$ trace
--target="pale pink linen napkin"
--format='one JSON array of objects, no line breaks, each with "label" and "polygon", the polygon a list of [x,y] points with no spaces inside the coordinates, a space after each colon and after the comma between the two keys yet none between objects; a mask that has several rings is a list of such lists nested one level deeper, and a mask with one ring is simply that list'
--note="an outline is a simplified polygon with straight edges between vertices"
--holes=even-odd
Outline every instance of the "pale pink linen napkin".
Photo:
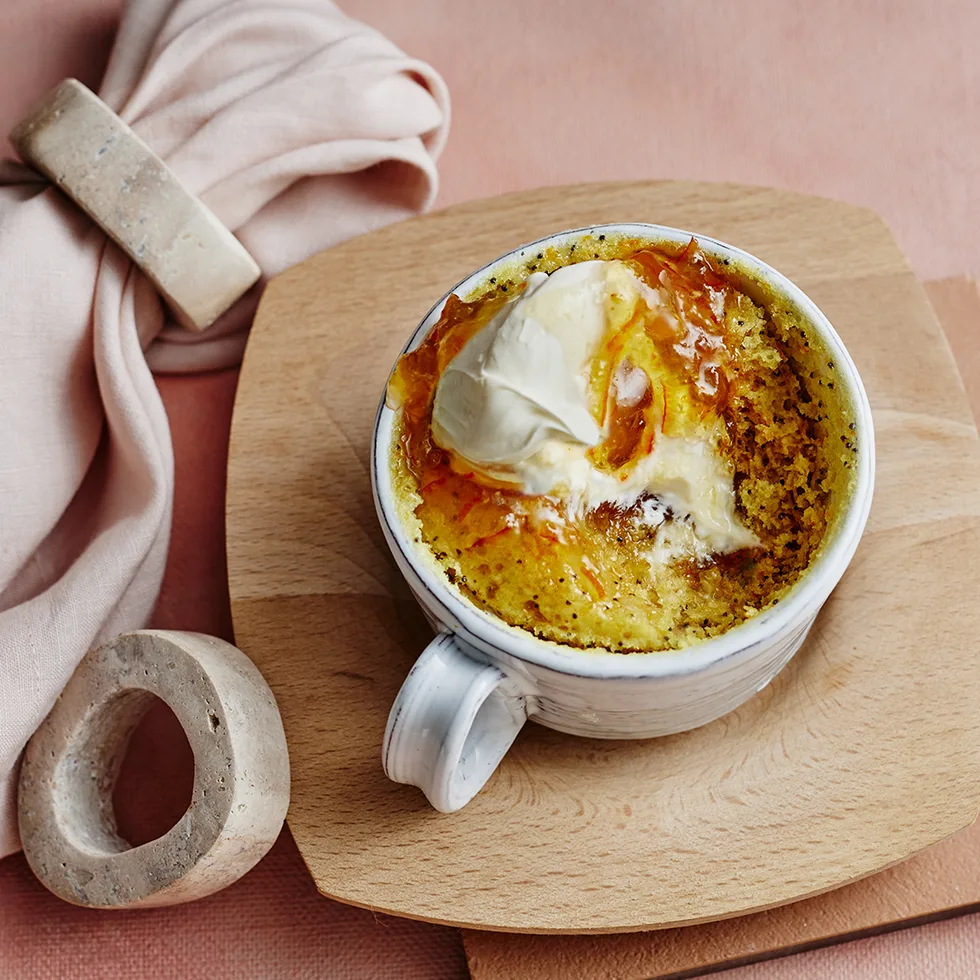
[{"label": "pale pink linen napkin", "polygon": [[[167,418],[149,370],[200,370],[233,364],[240,356],[255,297],[247,299],[203,335],[191,335],[172,325],[154,290],[113,244],[65,198],[18,166],[0,172],[0,598],[0,857],[17,849],[15,779],[18,756],[87,649],[113,634],[144,625],[157,596],[166,558],[173,489],[173,459]],[[269,275],[333,243],[426,208],[436,193],[435,164],[448,126],[448,98],[440,76],[325,0],[134,0],[124,18],[100,94],[239,237]]]}]

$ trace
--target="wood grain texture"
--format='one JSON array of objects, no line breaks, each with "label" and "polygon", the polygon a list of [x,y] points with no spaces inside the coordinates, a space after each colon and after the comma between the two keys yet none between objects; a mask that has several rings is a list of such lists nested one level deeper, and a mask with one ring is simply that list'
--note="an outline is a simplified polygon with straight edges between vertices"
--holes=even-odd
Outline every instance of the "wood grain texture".
[{"label": "wood grain texture", "polygon": [[[980,533],[980,453],[969,405],[934,313],[883,222],[872,212],[829,201],[758,188],[664,182],[547,189],[467,204],[388,228],[322,253],[273,280],[263,298],[244,363],[232,432],[227,516],[230,587],[237,642],[264,672],[280,704],[293,763],[291,830],[322,893],[386,912],[487,929],[544,933],[633,931],[723,918],[824,891],[899,862],[971,823],[980,803],[980,677],[972,646],[980,621],[974,586]],[[428,632],[389,560],[374,515],[368,480],[369,441],[376,406],[393,358],[415,325],[450,284],[512,246],[567,227],[627,219],[671,224],[737,243],[791,277],[824,309],[847,343],[865,379],[877,423],[880,480],[866,538],[802,651],[775,682],[742,708],[706,728],[661,740],[616,743],[576,739],[528,725],[488,788],[460,814],[438,815],[415,790],[385,781],[378,756],[388,706]]]},{"label": "wood grain texture", "polygon": [[941,323],[953,353],[973,411],[975,421],[980,422],[980,283],[972,278],[958,277],[932,281],[925,284],[929,299]]},{"label": "wood grain texture", "polygon": [[[897,866],[823,895],[762,912],[717,922],[647,933],[603,936],[559,937],[463,931],[472,980],[614,980],[673,980],[888,930],[980,909],[980,821],[958,833]],[[951,279],[926,283],[926,291],[954,351],[975,412],[980,417],[980,361],[972,363],[959,355],[977,350],[980,339],[980,291],[975,280]]]}]

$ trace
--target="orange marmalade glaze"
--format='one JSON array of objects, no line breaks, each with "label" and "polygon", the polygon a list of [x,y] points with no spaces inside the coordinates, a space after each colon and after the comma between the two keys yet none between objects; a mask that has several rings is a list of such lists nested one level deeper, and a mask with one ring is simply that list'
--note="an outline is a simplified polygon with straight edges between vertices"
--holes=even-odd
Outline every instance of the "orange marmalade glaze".
[{"label": "orange marmalade glaze", "polygon": [[635,239],[606,240],[605,236],[560,249],[543,249],[524,271],[551,270],[581,258],[621,259],[667,303],[653,312],[641,301],[632,308],[611,311],[608,329],[592,362],[588,391],[590,410],[605,436],[589,453],[592,466],[626,479],[631,467],[652,451],[659,436],[695,437],[713,424],[722,434],[718,448],[733,471],[738,516],[763,545],[699,561],[685,558],[658,565],[649,558],[654,530],[636,518],[645,500],[626,510],[606,505],[573,518],[554,497],[524,495],[518,488],[488,478],[434,442],[431,431],[432,400],[442,371],[470,338],[524,288],[519,274],[499,283],[495,278],[470,302],[451,294],[439,319],[418,348],[400,358],[389,382],[388,401],[399,413],[392,463],[396,492],[411,504],[416,542],[427,546],[451,583],[482,608],[545,639],[583,647],[633,652],[675,649],[726,630],[783,596],[806,566],[825,532],[836,476],[855,448],[842,434],[839,448],[830,431],[824,373],[806,370],[814,356],[806,332],[787,316],[776,322],[736,289],[692,241],[676,253]]}]

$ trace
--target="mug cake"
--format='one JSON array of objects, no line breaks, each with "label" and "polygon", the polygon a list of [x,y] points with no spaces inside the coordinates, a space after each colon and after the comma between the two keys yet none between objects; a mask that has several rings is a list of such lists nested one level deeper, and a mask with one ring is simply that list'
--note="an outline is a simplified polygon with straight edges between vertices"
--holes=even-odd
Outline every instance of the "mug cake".
[{"label": "mug cake", "polygon": [[709,258],[694,237],[682,246],[625,234],[588,233],[522,253],[463,296],[451,294],[422,343],[400,358],[388,383],[387,405],[396,413],[389,465],[398,514],[411,540],[437,566],[449,587],[503,623],[567,647],[627,654],[677,650],[727,631],[784,599],[817,555],[855,479],[856,425],[828,349],[791,309],[725,259]]}]

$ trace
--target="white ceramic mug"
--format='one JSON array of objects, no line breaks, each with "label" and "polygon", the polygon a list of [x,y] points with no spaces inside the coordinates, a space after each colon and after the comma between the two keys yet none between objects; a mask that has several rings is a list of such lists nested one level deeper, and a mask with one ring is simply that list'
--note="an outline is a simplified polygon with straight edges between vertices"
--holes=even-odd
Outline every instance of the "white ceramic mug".
[{"label": "white ceramic mug", "polygon": [[[427,560],[401,524],[393,496],[389,461],[395,415],[382,401],[375,427],[372,454],[372,486],[381,526],[396,563],[438,634],[414,664],[392,706],[384,738],[382,762],[389,779],[419,786],[434,807],[448,813],[463,807],[484,786],[527,719],[570,734],[603,738],[643,738],[672,734],[704,725],[731,711],[767,685],[800,647],[821,607],[842,576],[858,545],[870,509],[874,476],[874,432],[869,402],[854,363],[827,318],[798,287],[767,265],[739,249],[697,234],[700,246],[710,257],[741,271],[790,308],[824,342],[836,365],[836,380],[843,385],[853,410],[857,451],[856,479],[842,511],[807,571],[780,603],[732,629],[677,652],[620,654],[585,651],[542,640],[479,609],[451,587],[434,562]],[[465,297],[524,251],[568,243],[588,233],[624,233],[659,243],[685,245],[693,233],[649,224],[615,224],[563,232],[513,250],[473,274],[450,291]],[[416,347],[439,318],[449,292],[427,314],[404,350]],[[752,287],[740,281],[738,285],[752,296]]]}]

